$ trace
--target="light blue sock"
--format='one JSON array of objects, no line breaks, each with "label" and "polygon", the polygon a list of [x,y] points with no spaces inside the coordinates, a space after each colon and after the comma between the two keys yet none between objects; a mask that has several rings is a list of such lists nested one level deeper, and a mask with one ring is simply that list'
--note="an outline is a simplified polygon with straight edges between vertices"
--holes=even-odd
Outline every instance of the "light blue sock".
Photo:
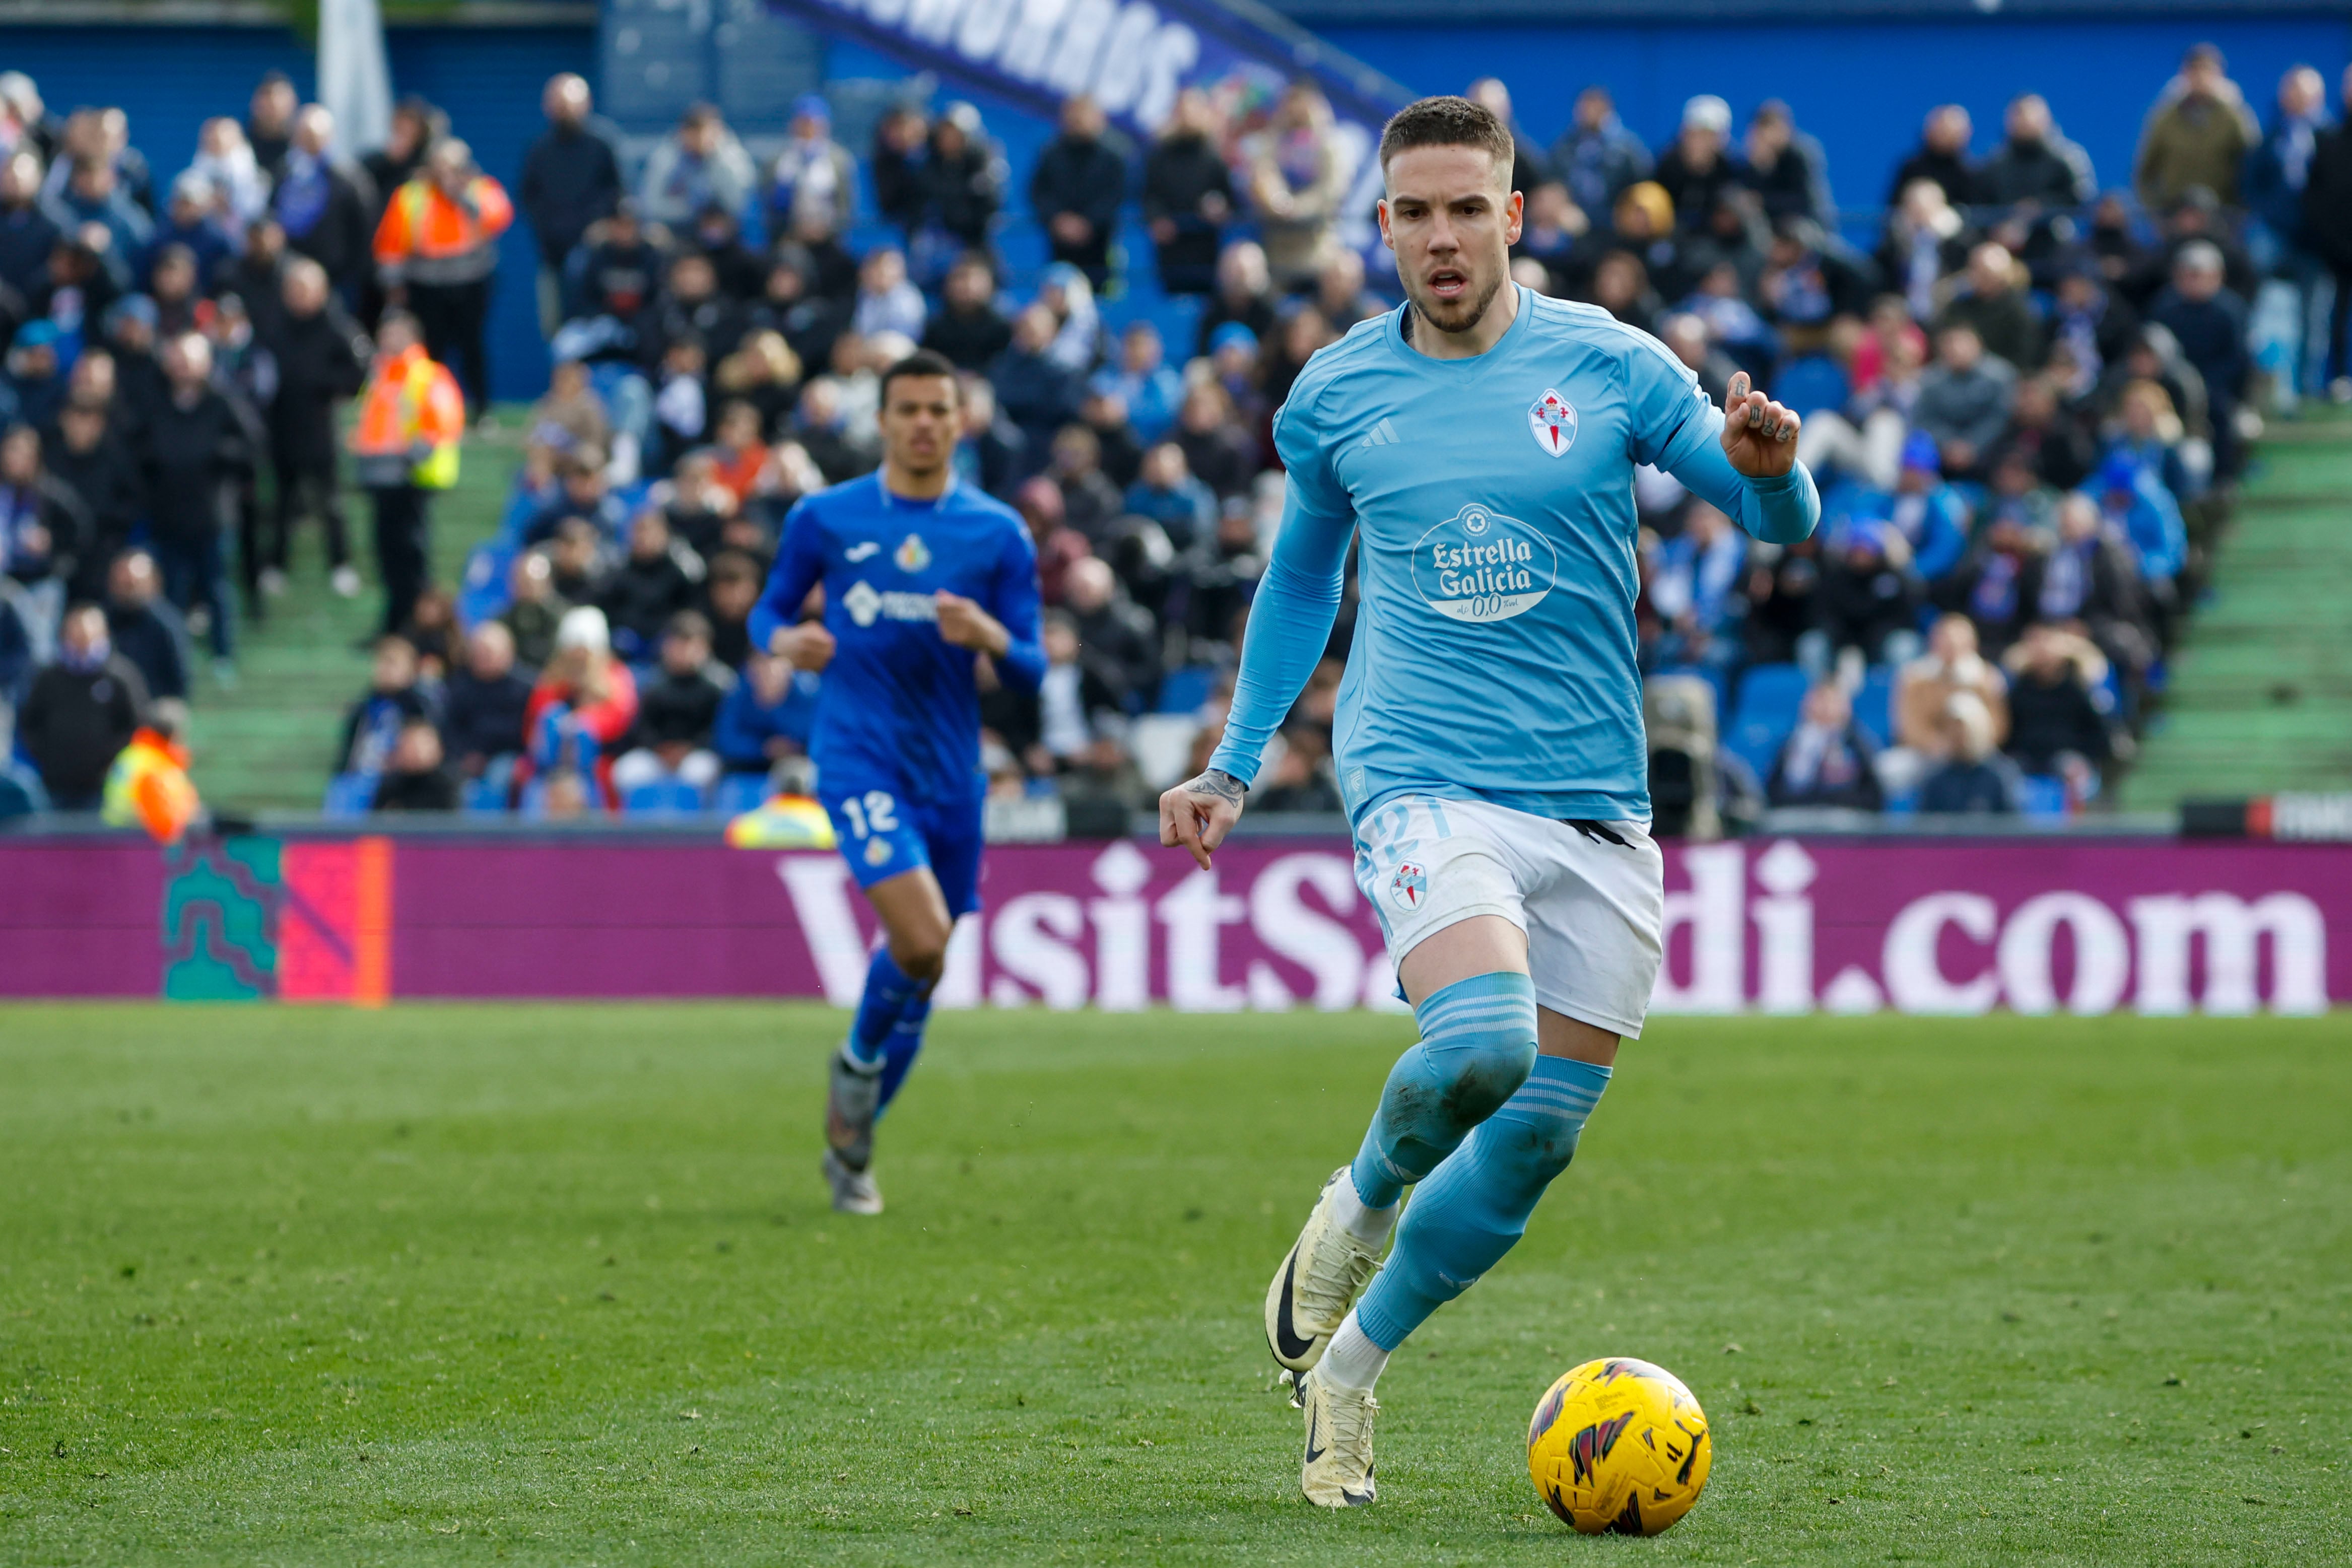
[{"label": "light blue sock", "polygon": [[930,987],[926,987],[907,1001],[883,1046],[883,1064],[878,1088],[877,1117],[890,1105],[922,1048],[925,1030],[931,1004]]},{"label": "light blue sock", "polygon": [[1401,1056],[1386,1081],[1381,1104],[1350,1169],[1357,1194],[1368,1208],[1386,1208],[1400,1201],[1404,1186],[1425,1177],[1475,1126],[1505,1103],[1526,1078],[1537,1051],[1534,990],[1528,975],[1500,971],[1460,980],[1426,997],[1414,1010],[1423,1038]]},{"label": "light blue sock", "polygon": [[919,997],[927,1002],[930,987],[906,975],[897,965],[886,946],[873,956],[861,998],[845,1046],[852,1065],[867,1073],[887,1066],[888,1040],[907,1007]]},{"label": "light blue sock", "polygon": [[1440,1306],[1455,1297],[1498,1262],[1523,1234],[1529,1217],[1549,1184],[1570,1164],[1584,1124],[1608,1084],[1612,1068],[1556,1057],[1539,1056],[1523,1085],[1420,1186],[1400,1223],[1393,1252],[1355,1310],[1359,1326],[1374,1343],[1391,1352]]}]

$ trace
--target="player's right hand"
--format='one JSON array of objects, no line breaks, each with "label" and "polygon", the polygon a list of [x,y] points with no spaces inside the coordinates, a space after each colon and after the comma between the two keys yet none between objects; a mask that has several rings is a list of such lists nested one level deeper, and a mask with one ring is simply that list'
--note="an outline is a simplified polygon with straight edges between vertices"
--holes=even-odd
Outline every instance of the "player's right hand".
[{"label": "player's right hand", "polygon": [[1160,800],[1160,841],[1165,847],[1184,847],[1202,869],[1210,868],[1213,854],[1242,814],[1245,787],[1230,775],[1213,768],[1166,791]]},{"label": "player's right hand", "polygon": [[796,668],[815,672],[824,669],[835,652],[836,641],[821,622],[811,621],[779,629],[772,637],[769,651]]}]

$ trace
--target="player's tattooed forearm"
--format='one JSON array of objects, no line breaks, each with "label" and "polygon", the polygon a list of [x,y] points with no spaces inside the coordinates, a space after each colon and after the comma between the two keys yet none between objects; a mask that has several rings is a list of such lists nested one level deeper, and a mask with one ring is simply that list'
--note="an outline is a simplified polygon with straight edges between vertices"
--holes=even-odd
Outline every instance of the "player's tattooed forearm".
[{"label": "player's tattooed forearm", "polygon": [[1216,796],[1237,804],[1241,803],[1246,792],[1246,785],[1223,770],[1210,768],[1185,783],[1184,789],[1189,792]]}]

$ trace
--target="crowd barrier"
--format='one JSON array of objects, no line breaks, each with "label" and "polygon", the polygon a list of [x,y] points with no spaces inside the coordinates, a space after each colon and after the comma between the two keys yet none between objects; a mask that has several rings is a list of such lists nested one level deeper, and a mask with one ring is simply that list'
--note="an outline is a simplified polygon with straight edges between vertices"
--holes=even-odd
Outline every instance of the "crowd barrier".
[{"label": "crowd barrier", "polygon": [[[164,850],[118,837],[0,839],[0,997],[380,1002],[396,998],[793,997],[854,1001],[875,933],[871,914],[835,854],[734,850],[694,837],[272,836],[265,832]],[[1791,836],[1667,847],[1667,962],[1654,1000],[1661,1012],[2316,1012],[2351,997],[2352,904],[2352,846],[2154,838],[1915,839]],[[1345,840],[1259,838],[1227,844],[1209,873],[1145,840],[996,846],[986,858],[983,911],[957,929],[940,1003],[1199,1010],[1397,1006],[1372,908],[1356,888]]]}]

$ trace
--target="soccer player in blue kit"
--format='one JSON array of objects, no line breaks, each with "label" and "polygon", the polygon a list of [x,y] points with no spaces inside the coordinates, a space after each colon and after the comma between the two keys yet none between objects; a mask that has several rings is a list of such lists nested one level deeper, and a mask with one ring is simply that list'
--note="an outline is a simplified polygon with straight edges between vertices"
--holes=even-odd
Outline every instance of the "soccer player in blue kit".
[{"label": "soccer player in blue kit", "polygon": [[[884,1205],[870,1168],[876,1120],[896,1094],[918,1052],[955,919],[977,908],[985,780],[979,765],[980,661],[990,661],[999,681],[1034,690],[1045,671],[1035,553],[1020,515],[956,478],[951,465],[962,413],[954,367],[939,354],[919,350],[883,372],[878,416],[885,455],[878,472],[804,497],[786,517],[778,559],[749,627],[755,644],[824,676],[810,748],[818,790],[849,868],[877,913],[887,941],[874,956],[849,1035],[832,1061],[822,1169],[838,1211],[875,1215]],[[802,604],[817,583],[825,590],[823,621],[799,622]]]},{"label": "soccer player in blue kit", "polygon": [[1570,1157],[1624,1038],[1638,1037],[1662,956],[1662,855],[1651,837],[1636,635],[1635,465],[1654,465],[1769,541],[1803,539],[1820,516],[1814,484],[1794,457],[1798,416],[1735,377],[1720,413],[1664,345],[1596,308],[1542,298],[1507,279],[1523,199],[1509,189],[1513,139],[1492,113],[1463,98],[1432,98],[1401,110],[1383,131],[1381,234],[1396,256],[1407,303],[1357,327],[1304,367],[1274,425],[1287,479],[1286,516],[1254,602],[1225,736],[1205,771],[1161,798],[1161,839],[1205,865],[1239,815],[1264,747],[1321,655],[1338,606],[1351,535],[1360,551],[1360,603],[1335,724],[1334,763],[1356,841],[1356,879],[1379,916],[1421,1037],[1394,1065],[1359,1153],[1329,1178],[1265,1297],[1268,1342],[1306,1415],[1302,1490],[1319,1506],[1372,1502],[1374,1381],[1405,1336],[1500,1260]]}]

